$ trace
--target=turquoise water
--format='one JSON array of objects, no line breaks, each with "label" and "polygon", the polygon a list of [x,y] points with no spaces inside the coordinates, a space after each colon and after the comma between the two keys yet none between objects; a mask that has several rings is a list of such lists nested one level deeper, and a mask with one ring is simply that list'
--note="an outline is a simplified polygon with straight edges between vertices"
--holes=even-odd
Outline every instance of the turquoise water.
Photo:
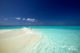
[{"label": "turquoise water", "polygon": [[5,26],[7,27],[3,26],[0,26],[0,29],[19,29],[24,27],[28,28],[39,29],[67,29],[76,30],[80,30],[80,26]]},{"label": "turquoise water", "polygon": [[[14,28],[18,29],[17,28],[19,29],[24,27],[29,28],[33,28],[31,29],[35,31],[40,34],[41,34],[42,37],[41,37],[40,41],[36,43],[36,44],[32,46],[32,49],[29,49],[33,52],[31,53],[80,53],[80,26],[25,26],[21,27],[17,26],[18,27],[15,26],[13,27],[0,27],[0,29],[16,29]],[[35,50],[36,47],[36,52]]]}]

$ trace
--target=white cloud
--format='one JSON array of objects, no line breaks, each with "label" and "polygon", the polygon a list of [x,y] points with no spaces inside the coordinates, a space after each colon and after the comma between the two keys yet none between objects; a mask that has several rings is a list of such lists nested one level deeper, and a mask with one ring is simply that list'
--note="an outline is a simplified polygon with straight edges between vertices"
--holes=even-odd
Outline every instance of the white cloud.
[{"label": "white cloud", "polygon": [[15,18],[18,20],[21,20],[21,18],[19,17]]},{"label": "white cloud", "polygon": [[38,20],[34,18],[26,18],[16,17],[16,20],[20,20],[30,22],[37,22]]},{"label": "white cloud", "polygon": [[36,19],[32,18],[27,18],[26,20],[30,22],[36,22]]}]

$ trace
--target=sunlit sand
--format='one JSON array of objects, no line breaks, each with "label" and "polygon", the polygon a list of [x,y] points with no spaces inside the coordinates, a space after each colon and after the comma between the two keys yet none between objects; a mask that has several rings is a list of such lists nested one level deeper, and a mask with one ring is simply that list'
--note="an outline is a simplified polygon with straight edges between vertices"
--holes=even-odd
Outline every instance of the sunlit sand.
[{"label": "sunlit sand", "polygon": [[29,29],[25,28],[21,29],[12,29],[0,30],[0,53],[18,53],[24,49],[25,47],[28,48],[33,45],[38,41],[40,40],[41,36],[38,34],[37,34],[33,31]]}]

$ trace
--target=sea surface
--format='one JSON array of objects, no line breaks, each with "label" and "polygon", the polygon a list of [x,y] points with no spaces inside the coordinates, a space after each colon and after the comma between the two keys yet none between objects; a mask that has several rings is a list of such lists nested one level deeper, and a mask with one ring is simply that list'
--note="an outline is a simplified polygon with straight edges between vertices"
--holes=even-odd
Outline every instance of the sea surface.
[{"label": "sea surface", "polygon": [[0,27],[1,31],[3,29],[20,29],[25,27],[28,28],[32,28],[32,30],[41,35],[41,37],[40,41],[39,41],[34,45],[30,48],[29,49],[30,52],[33,53],[80,53],[80,26],[10,26],[6,27]]}]

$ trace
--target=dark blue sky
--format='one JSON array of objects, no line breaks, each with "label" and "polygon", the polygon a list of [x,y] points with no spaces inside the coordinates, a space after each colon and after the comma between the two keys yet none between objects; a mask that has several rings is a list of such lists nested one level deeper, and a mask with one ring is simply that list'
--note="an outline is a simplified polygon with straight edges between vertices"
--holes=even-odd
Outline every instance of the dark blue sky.
[{"label": "dark blue sky", "polygon": [[78,0],[0,0],[0,25],[72,25],[77,26],[75,25],[80,25],[80,1]]}]

